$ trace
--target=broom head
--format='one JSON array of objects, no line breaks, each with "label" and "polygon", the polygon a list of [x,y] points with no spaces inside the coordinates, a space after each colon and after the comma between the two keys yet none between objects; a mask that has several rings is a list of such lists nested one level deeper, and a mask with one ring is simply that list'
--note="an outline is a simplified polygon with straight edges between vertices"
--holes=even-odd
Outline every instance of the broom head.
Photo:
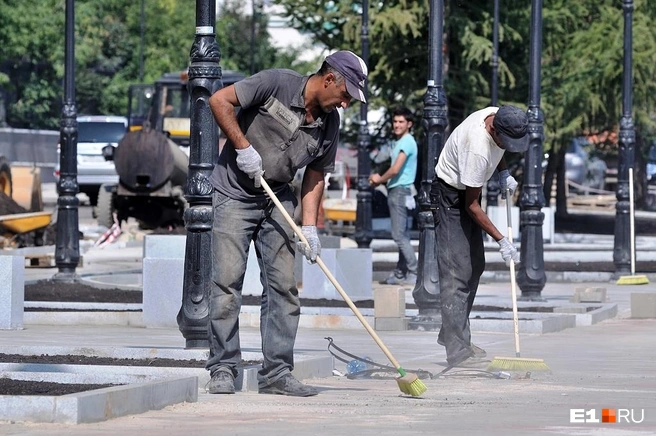
[{"label": "broom head", "polygon": [[401,376],[396,378],[396,380],[400,390],[405,394],[413,396],[421,396],[427,389],[426,385],[420,380],[416,374],[407,373],[401,368],[397,368]]},{"label": "broom head", "polygon": [[622,276],[617,280],[616,285],[638,285],[649,284],[649,281],[646,275],[631,275],[629,276]]},{"label": "broom head", "polygon": [[551,371],[543,359],[535,359],[515,357],[495,357],[487,368],[487,371],[498,371],[502,370],[509,371]]}]

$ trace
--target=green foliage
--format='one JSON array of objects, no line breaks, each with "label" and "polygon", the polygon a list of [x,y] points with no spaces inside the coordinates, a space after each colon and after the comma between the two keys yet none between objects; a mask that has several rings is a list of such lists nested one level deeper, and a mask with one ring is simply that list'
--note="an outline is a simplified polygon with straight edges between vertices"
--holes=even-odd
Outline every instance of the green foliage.
[{"label": "green foliage", "polygon": [[[543,3],[543,29],[541,71],[541,107],[545,115],[546,149],[567,143],[574,136],[616,128],[622,113],[623,35],[624,23],[622,2],[614,0],[550,0]],[[419,111],[423,106],[429,54],[428,41],[430,9],[428,0],[391,0],[382,2],[369,2],[369,26],[370,108],[391,108],[401,103]],[[444,58],[443,83],[448,99],[450,125],[456,125],[469,113],[490,103],[492,70],[493,1],[475,0],[467,2],[446,0],[444,14]],[[516,104],[526,108],[529,94],[529,50],[531,39],[531,3],[524,0],[501,0],[499,34],[499,104]],[[320,1],[300,0],[276,0],[286,11],[295,27],[312,35],[315,41],[333,49],[348,49],[361,53],[361,2],[349,0]],[[653,25],[656,15],[656,2],[649,0],[635,0],[633,18],[633,117],[637,128],[645,138],[656,136],[655,116],[656,82],[656,29]]]},{"label": "green foliage", "polygon": [[[41,0],[34,2],[18,0],[0,0],[0,84],[7,96],[7,121],[12,127],[57,129],[61,111],[61,102],[63,97],[65,0]],[[127,110],[127,96],[129,85],[139,82],[141,36],[141,1],[117,0],[75,0],[75,77],[77,114],[125,114]],[[143,83],[152,83],[164,73],[187,68],[195,31],[195,8],[192,3],[173,0],[143,0],[145,13]],[[237,0],[228,0],[228,4],[217,24],[218,42],[223,53],[222,68],[250,71],[250,18]],[[262,14],[258,14],[256,38],[256,70],[275,66],[292,67],[299,53],[291,52],[279,55],[278,50],[271,46],[267,29],[267,18]]]}]

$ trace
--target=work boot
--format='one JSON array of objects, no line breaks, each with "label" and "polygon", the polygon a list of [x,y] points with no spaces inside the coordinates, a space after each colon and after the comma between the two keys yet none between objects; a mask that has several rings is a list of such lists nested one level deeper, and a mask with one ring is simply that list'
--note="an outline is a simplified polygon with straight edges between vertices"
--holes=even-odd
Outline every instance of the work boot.
[{"label": "work boot", "polygon": [[207,392],[211,394],[235,394],[234,377],[230,371],[220,369],[215,371],[212,375],[211,379],[208,383],[207,388]]},{"label": "work boot", "polygon": [[449,364],[449,366],[457,368],[464,368],[479,369],[486,368],[490,364],[490,360],[486,360],[475,356],[470,357],[465,359],[455,364]]},{"label": "work boot", "polygon": [[317,389],[313,386],[305,385],[290,374],[286,374],[275,382],[267,386],[259,387],[259,394],[274,394],[292,396],[305,397],[317,395],[318,393]]},{"label": "work boot", "polygon": [[[477,346],[473,343],[471,343],[470,347],[472,351],[474,356],[479,358],[483,358],[487,356],[487,354],[485,350]],[[437,343],[442,346],[444,346],[445,345],[442,339],[438,336]]]},{"label": "work boot", "polygon": [[400,274],[396,272],[392,272],[385,280],[382,280],[378,283],[382,284],[393,285],[401,285],[405,283],[405,274]]}]

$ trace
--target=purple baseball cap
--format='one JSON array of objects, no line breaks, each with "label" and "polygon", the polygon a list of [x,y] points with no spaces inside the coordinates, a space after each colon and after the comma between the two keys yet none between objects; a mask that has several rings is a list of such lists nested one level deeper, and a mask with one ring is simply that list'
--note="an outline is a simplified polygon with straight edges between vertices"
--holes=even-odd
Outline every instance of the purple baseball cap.
[{"label": "purple baseball cap", "polygon": [[498,136],[506,150],[511,152],[524,153],[528,148],[529,143],[528,128],[528,120],[526,112],[514,106],[508,105],[499,107],[494,119],[493,124]]},{"label": "purple baseball cap", "polygon": [[364,61],[351,51],[343,50],[334,53],[326,57],[325,60],[328,64],[344,76],[348,93],[354,98],[366,104],[365,92],[366,82],[368,72],[368,68]]}]

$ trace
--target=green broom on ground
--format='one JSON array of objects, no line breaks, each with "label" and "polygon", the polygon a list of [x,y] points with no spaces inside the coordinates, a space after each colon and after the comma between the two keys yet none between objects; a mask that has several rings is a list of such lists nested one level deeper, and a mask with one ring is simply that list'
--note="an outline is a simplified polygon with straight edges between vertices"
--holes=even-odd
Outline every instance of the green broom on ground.
[{"label": "green broom on ground", "polygon": [[[549,371],[549,368],[543,359],[532,359],[522,358],[520,352],[518,318],[515,267],[514,261],[511,260],[510,265],[511,292],[512,298],[513,321],[515,345],[515,357],[495,357],[488,366],[487,371],[498,371],[502,370],[509,371]],[[507,217],[508,233],[508,238],[512,244],[512,235],[511,198],[509,189],[506,189],[506,196]]]},{"label": "green broom on ground", "polygon": [[630,232],[631,254],[631,276],[621,276],[616,283],[618,285],[636,285],[649,284],[649,281],[646,275],[635,275],[635,226],[634,203],[633,172],[633,168],[629,167],[629,192],[630,222]]},{"label": "green broom on ground", "polygon": [[[427,389],[424,383],[420,380],[416,374],[408,373],[403,369],[376,333],[366,321],[358,309],[319,256],[317,256],[316,262],[329,280],[337,290],[367,331],[389,360],[400,375],[396,380],[400,390],[405,394],[413,396],[421,396]],[[293,220],[263,177],[261,179],[261,185],[299,238],[304,243],[308,243],[300,229]]]}]

